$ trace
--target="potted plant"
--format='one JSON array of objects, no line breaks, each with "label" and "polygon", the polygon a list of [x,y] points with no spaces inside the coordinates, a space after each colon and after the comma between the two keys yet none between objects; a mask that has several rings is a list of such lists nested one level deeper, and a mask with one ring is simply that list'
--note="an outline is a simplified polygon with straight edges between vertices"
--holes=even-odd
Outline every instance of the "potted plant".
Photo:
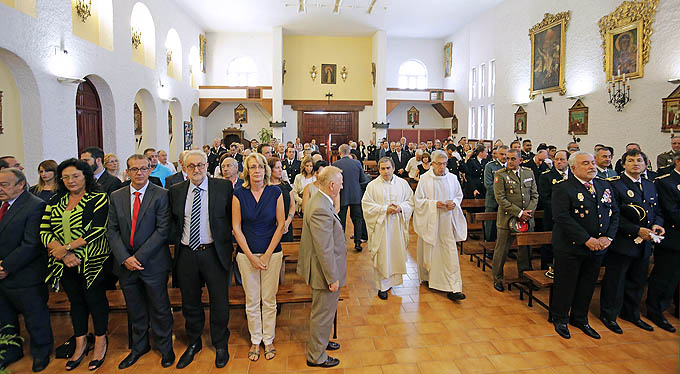
[{"label": "potted plant", "polygon": [[270,128],[263,128],[258,132],[258,136],[260,140],[260,144],[268,144],[269,142],[273,137],[273,130]]},{"label": "potted plant", "polygon": [[[0,360],[2,360],[6,351],[5,347],[10,346],[16,346],[20,347],[20,343],[18,343],[24,339],[16,334],[8,334],[2,333],[2,331],[13,326],[9,325],[6,325],[0,328]],[[9,373],[9,371],[0,369],[0,374],[5,374]]]}]

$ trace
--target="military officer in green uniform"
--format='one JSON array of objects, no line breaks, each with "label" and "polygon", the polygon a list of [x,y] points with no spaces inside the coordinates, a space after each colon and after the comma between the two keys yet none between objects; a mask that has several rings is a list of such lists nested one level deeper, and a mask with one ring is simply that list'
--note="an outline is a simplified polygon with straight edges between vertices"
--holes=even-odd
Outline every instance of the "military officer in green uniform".
[{"label": "military officer in green uniform", "polygon": [[[497,159],[486,164],[484,170],[484,184],[486,189],[485,204],[485,212],[494,212],[499,208],[494,195],[493,185],[495,172],[500,169],[505,167],[505,164],[509,147],[505,145],[501,145],[496,149]],[[486,241],[496,241],[497,237],[495,228],[496,222],[494,221],[484,221],[484,233]]]},{"label": "military officer in green uniform", "polygon": [[671,171],[674,165],[673,156],[675,152],[680,151],[680,135],[672,136],[671,147],[673,148],[669,151],[662,153],[657,156],[657,170],[670,167]]},{"label": "military officer in green uniform", "polygon": [[[507,167],[497,170],[494,177],[494,194],[498,204],[497,223],[497,239],[493,257],[492,270],[494,281],[494,288],[500,292],[504,291],[503,282],[503,270],[509,247],[513,239],[510,234],[510,222],[513,217],[528,224],[531,230],[534,226],[533,215],[538,203],[539,195],[537,189],[537,183],[533,172],[530,168],[520,167],[521,157],[520,151],[512,149],[507,152]],[[518,258],[517,263],[519,276],[525,271],[531,269],[529,247],[521,247],[518,251]]]}]

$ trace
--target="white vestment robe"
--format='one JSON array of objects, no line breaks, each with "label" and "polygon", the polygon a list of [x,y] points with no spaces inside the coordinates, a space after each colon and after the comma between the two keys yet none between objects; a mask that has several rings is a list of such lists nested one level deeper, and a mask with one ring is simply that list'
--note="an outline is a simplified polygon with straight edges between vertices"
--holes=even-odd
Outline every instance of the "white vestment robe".
[{"label": "white vestment robe", "polygon": [[[413,223],[414,229],[418,236],[417,247],[417,258],[420,281],[428,281],[430,288],[448,292],[462,292],[462,286],[457,247],[457,242],[467,240],[467,224],[460,205],[463,198],[461,187],[456,176],[446,171],[443,176],[436,176],[432,168],[421,176],[414,197],[415,206]],[[451,200],[455,202],[454,210],[437,209],[437,201]]]},{"label": "white vestment robe", "polygon": [[[368,184],[362,200],[363,214],[367,229],[368,239],[367,247],[371,256],[375,272],[376,288],[381,291],[386,291],[393,286],[399,285],[403,283],[402,275],[407,273],[406,268],[406,261],[409,238],[409,224],[413,209],[413,192],[409,184],[403,179],[395,175],[389,183],[381,176],[375,179]],[[395,204],[401,208],[401,213],[387,214],[387,209],[390,204]]]}]

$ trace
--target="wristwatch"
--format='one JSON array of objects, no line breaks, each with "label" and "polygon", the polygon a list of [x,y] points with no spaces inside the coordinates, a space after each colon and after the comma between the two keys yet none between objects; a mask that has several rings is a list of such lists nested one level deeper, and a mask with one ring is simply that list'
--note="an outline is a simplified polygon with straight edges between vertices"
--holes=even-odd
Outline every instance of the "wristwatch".
[{"label": "wristwatch", "polygon": [[71,244],[69,244],[71,243],[67,244],[65,248],[67,251],[71,251]]}]

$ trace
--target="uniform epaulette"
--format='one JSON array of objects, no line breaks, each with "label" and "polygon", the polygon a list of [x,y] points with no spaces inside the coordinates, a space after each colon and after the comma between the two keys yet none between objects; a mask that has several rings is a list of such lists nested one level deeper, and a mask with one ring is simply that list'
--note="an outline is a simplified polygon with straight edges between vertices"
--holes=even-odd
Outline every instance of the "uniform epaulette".
[{"label": "uniform epaulette", "polygon": [[555,182],[555,184],[558,184],[566,181],[568,179],[562,179],[560,180]]},{"label": "uniform epaulette", "polygon": [[530,168],[523,166],[520,167],[522,168],[533,172],[534,171]]},{"label": "uniform epaulette", "polygon": [[610,181],[615,181],[620,179],[620,176],[613,176],[615,177],[610,177],[605,179],[605,180]]},{"label": "uniform epaulette", "polygon": [[530,162],[530,159],[525,159],[527,160],[524,160],[520,163],[526,163]]},{"label": "uniform epaulette", "polygon": [[552,170],[550,169],[544,171],[540,174],[546,174],[550,172]]},{"label": "uniform epaulette", "polygon": [[507,170],[507,168],[505,167],[502,168],[497,170],[496,172],[503,172]]},{"label": "uniform epaulette", "polygon": [[670,176],[670,173],[666,173],[668,174],[661,175],[656,177],[655,180],[661,179],[666,177]]}]

